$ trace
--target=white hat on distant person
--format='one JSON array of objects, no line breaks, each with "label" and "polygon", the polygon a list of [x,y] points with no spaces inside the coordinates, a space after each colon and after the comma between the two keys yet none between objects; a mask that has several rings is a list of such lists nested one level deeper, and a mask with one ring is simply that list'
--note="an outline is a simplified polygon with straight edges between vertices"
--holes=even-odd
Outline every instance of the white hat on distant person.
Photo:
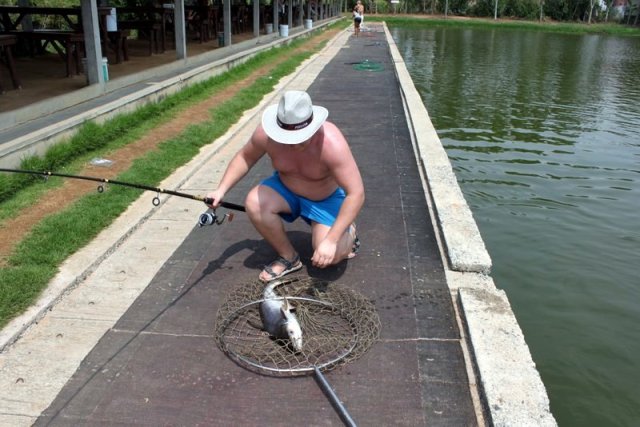
[{"label": "white hat on distant person", "polygon": [[307,93],[303,91],[286,91],[278,104],[267,107],[262,116],[262,126],[267,135],[273,140],[279,143],[286,144],[299,144],[309,139],[317,132],[328,117],[328,110],[324,107],[312,105],[311,99]]}]

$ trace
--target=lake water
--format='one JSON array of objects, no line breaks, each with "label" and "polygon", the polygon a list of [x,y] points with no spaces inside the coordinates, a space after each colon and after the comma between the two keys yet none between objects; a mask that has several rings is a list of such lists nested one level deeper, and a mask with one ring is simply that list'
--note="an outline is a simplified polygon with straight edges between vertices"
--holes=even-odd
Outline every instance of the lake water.
[{"label": "lake water", "polygon": [[640,426],[640,108],[640,39],[595,35],[570,35],[525,31],[433,27],[422,30],[390,28],[448,154],[494,263],[492,275],[497,286],[507,293],[548,392],[553,413],[560,426]]}]

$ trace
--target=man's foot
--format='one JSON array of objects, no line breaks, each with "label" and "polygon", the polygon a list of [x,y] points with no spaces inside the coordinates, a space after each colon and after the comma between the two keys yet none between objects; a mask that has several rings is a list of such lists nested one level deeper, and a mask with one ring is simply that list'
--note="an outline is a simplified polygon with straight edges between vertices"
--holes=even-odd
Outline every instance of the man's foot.
[{"label": "man's foot", "polygon": [[351,259],[357,256],[358,252],[359,252],[361,243],[356,233],[356,228],[355,223],[350,226],[349,231],[353,239],[353,246],[351,252],[347,255],[347,259]]},{"label": "man's foot", "polygon": [[259,277],[262,282],[266,283],[279,278],[296,271],[302,268],[302,264],[297,253],[291,261],[287,260],[283,257],[279,257],[264,268]]}]

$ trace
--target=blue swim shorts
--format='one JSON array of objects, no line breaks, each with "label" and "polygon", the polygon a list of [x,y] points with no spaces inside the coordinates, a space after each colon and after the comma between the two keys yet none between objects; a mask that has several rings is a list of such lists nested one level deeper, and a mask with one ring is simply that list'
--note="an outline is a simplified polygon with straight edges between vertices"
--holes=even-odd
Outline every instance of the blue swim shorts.
[{"label": "blue swim shorts", "polygon": [[341,206],[346,196],[344,190],[339,187],[335,192],[325,199],[318,201],[311,200],[298,195],[289,190],[282,182],[277,171],[272,176],[262,181],[261,184],[272,188],[286,200],[290,207],[292,213],[281,213],[280,215],[286,222],[292,222],[300,216],[309,224],[313,221],[328,226],[332,226],[335,221]]}]

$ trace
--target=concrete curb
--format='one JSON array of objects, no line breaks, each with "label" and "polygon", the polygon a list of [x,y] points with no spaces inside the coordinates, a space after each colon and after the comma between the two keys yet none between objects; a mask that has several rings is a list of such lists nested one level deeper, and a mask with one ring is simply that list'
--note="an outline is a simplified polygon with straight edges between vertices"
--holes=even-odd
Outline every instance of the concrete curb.
[{"label": "concrete curb", "polygon": [[451,269],[458,271],[489,273],[491,269],[491,260],[470,210],[461,191],[445,150],[442,146],[419,94],[416,89],[394,41],[385,25],[387,38],[406,107],[407,117],[417,150],[417,157],[421,168],[425,175],[428,186],[425,190],[432,199],[437,201],[435,207],[438,227],[441,231]]},{"label": "concrete curb", "polygon": [[412,137],[427,199],[432,210],[443,254],[448,285],[463,327],[462,336],[462,345],[468,364],[472,365],[468,370],[471,387],[478,380],[479,402],[490,425],[501,426],[552,426],[557,425],[550,411],[547,393],[533,361],[526,342],[504,292],[496,288],[490,275],[491,260],[471,212],[460,189],[448,158],[394,41],[385,24],[385,31],[399,82]]},{"label": "concrete curb", "polygon": [[549,409],[549,402],[545,388],[529,352],[521,330],[513,314],[505,292],[497,289],[484,289],[460,288],[458,292],[459,305],[464,316],[466,330],[471,346],[480,382],[481,395],[486,412],[490,414],[491,424],[495,426],[555,426],[556,422]]}]

